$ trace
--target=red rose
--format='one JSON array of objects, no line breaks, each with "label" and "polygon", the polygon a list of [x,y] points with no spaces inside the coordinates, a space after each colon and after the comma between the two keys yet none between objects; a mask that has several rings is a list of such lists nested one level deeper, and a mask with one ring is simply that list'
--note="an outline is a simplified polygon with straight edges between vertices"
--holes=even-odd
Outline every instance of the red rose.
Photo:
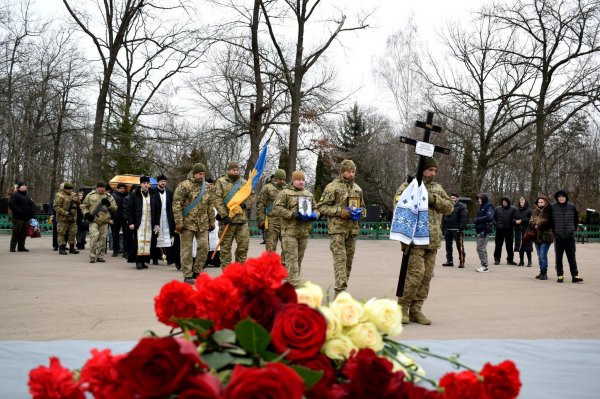
[{"label": "red rose", "polygon": [[324,316],[319,312],[311,308],[304,304],[286,304],[282,309],[275,319],[271,333],[273,346],[276,352],[281,353],[290,350],[286,357],[290,360],[298,360],[311,358],[317,354],[325,341],[326,327],[326,322]]},{"label": "red rose", "polygon": [[178,324],[173,321],[172,318],[194,318],[197,314],[197,310],[196,297],[197,293],[191,285],[175,280],[164,285],[161,289],[159,295],[154,298],[155,302],[155,311],[159,321],[171,327],[178,327]]},{"label": "red rose", "polygon": [[520,392],[521,384],[518,370],[514,362],[507,360],[495,366],[488,363],[485,364],[480,374],[484,377],[483,383],[486,391],[491,398],[498,399],[510,399],[517,398]]},{"label": "red rose", "polygon": [[[388,397],[388,392],[391,386],[396,387],[401,387],[403,377],[403,373],[394,373],[392,363],[388,360],[379,356],[372,349],[362,349],[353,353],[347,361],[342,370],[342,375],[348,378],[349,382],[340,386],[346,390],[346,398],[383,398]],[[391,384],[393,380],[398,380],[395,385]]]},{"label": "red rose", "polygon": [[304,387],[303,381],[297,373],[288,366],[281,363],[269,363],[261,368],[248,368],[238,365],[234,369],[229,383],[225,391],[224,399],[236,399],[240,398],[249,399],[257,398],[266,399],[300,399],[303,397]]},{"label": "red rose", "polygon": [[59,359],[55,357],[51,357],[49,367],[41,366],[31,370],[29,374],[29,391],[33,399],[86,399],[83,391],[78,384],[74,381],[73,374],[70,370],[62,366]]},{"label": "red rose", "polygon": [[178,395],[178,399],[220,399],[223,394],[223,387],[217,377],[207,372],[193,376],[192,376],[186,380],[180,394]]},{"label": "red rose", "polygon": [[151,398],[166,397],[180,389],[185,378],[195,372],[197,366],[206,367],[201,361],[196,348],[192,342],[182,339],[168,338],[144,338],[123,358],[117,363],[117,371],[125,384],[126,390],[130,393],[130,397],[142,398]]},{"label": "red rose", "polygon": [[444,388],[443,399],[489,399],[484,389],[484,385],[476,373],[472,371],[463,371],[458,373],[452,372],[445,374],[440,380],[439,385]]},{"label": "red rose", "polygon": [[113,356],[110,349],[105,349],[101,351],[95,349],[91,350],[92,357],[84,365],[81,371],[79,380],[85,390],[91,392],[95,399],[110,399],[114,398],[121,387],[122,383],[116,368],[118,361],[126,355],[121,355]]},{"label": "red rose", "polygon": [[240,319],[250,318],[268,330],[271,329],[275,316],[280,309],[282,305],[281,301],[272,290],[262,290],[253,294],[248,291],[242,297],[240,308]]},{"label": "red rose", "polygon": [[[198,292],[197,298],[198,310],[198,317],[214,321],[214,330],[220,330],[226,328],[233,329],[238,321],[240,320],[239,311],[241,301],[238,289],[233,284],[224,274],[214,279],[212,279],[207,273],[202,273],[196,280],[195,286]],[[225,270],[227,270],[233,265],[229,265]]]},{"label": "red rose", "polygon": [[332,362],[328,357],[320,353],[309,359],[304,359],[294,363],[303,366],[316,371],[323,371],[323,375],[319,381],[311,389],[311,391],[320,389],[320,387],[331,387],[336,381],[336,371]]},{"label": "red rose", "polygon": [[297,303],[298,301],[297,294],[296,290],[290,283],[286,282],[276,291],[276,295],[281,299],[282,303]]}]

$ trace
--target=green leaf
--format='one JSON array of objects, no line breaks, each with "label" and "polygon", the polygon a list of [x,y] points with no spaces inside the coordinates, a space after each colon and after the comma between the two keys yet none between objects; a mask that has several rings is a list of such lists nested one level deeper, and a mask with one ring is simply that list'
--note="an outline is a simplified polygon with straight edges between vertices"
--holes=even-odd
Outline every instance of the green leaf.
[{"label": "green leaf", "polygon": [[287,352],[283,353],[284,354],[279,354],[269,351],[265,351],[262,355],[263,359],[268,362],[280,362],[284,359]]},{"label": "green leaf", "polygon": [[322,371],[317,371],[312,369],[297,365],[290,366],[295,370],[298,375],[302,378],[304,382],[305,390],[312,388],[322,377],[325,373]]},{"label": "green leaf", "polygon": [[248,319],[244,319],[236,324],[235,331],[237,339],[241,347],[251,354],[257,354],[262,355],[268,346],[270,341],[270,336],[267,330],[258,324]]},{"label": "green leaf", "polygon": [[181,328],[186,329],[193,330],[200,334],[205,334],[209,332],[213,325],[213,321],[205,319],[190,319],[174,318],[175,321]]},{"label": "green leaf", "polygon": [[229,329],[223,329],[225,330],[220,330],[216,332],[212,335],[212,337],[216,343],[220,345],[227,344],[234,344],[236,340],[235,332]]},{"label": "green leaf", "polygon": [[210,367],[216,370],[221,370],[226,366],[233,363],[234,359],[229,353],[225,352],[214,352],[205,354],[207,353],[201,355],[201,359]]}]

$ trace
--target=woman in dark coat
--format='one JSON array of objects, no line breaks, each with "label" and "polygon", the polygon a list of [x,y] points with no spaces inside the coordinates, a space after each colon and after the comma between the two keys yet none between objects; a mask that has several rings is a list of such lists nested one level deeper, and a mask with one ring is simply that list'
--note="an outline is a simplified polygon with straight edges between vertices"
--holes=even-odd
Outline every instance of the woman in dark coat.
[{"label": "woman in dark coat", "polygon": [[533,250],[533,244],[531,239],[523,239],[529,228],[529,224],[533,211],[526,199],[522,196],[519,200],[515,217],[514,235],[515,239],[515,244],[514,251],[519,253],[519,260],[518,266],[524,266],[524,253],[527,257],[527,267],[531,267],[532,264],[531,259],[531,254]]},{"label": "woman in dark coat", "polygon": [[534,207],[532,216],[530,220],[530,226],[535,231],[534,241],[539,260],[540,272],[536,279],[543,280],[547,280],[548,259],[547,256],[548,251],[554,239],[551,208],[548,197],[542,195],[537,198]]}]

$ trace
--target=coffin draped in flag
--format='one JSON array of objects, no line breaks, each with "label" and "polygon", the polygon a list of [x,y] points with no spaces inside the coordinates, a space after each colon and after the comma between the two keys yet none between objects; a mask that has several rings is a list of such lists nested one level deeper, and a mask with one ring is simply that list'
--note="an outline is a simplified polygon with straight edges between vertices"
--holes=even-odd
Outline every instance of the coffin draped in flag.
[{"label": "coffin draped in flag", "polygon": [[428,200],[428,193],[424,183],[418,184],[417,179],[414,179],[402,193],[395,209],[390,232],[390,239],[400,241],[406,244],[425,245],[429,245],[429,223]]},{"label": "coffin draped in flag", "polygon": [[267,140],[260,153],[258,159],[253,168],[246,183],[240,188],[226,204],[227,208],[231,210],[234,206],[242,204],[250,195],[255,187],[258,183],[263,172],[266,161],[267,152],[268,146],[270,140]]}]

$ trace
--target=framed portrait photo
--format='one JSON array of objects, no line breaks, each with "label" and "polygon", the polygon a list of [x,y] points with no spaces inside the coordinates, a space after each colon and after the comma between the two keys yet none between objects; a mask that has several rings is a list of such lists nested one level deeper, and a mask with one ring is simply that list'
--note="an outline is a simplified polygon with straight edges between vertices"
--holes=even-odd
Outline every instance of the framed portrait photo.
[{"label": "framed portrait photo", "polygon": [[311,197],[307,196],[299,196],[298,199],[298,211],[300,214],[308,216],[312,213],[312,204]]},{"label": "framed portrait photo", "polygon": [[348,200],[347,204],[348,208],[353,209],[361,208],[361,201],[360,197],[348,197],[347,202]]}]

